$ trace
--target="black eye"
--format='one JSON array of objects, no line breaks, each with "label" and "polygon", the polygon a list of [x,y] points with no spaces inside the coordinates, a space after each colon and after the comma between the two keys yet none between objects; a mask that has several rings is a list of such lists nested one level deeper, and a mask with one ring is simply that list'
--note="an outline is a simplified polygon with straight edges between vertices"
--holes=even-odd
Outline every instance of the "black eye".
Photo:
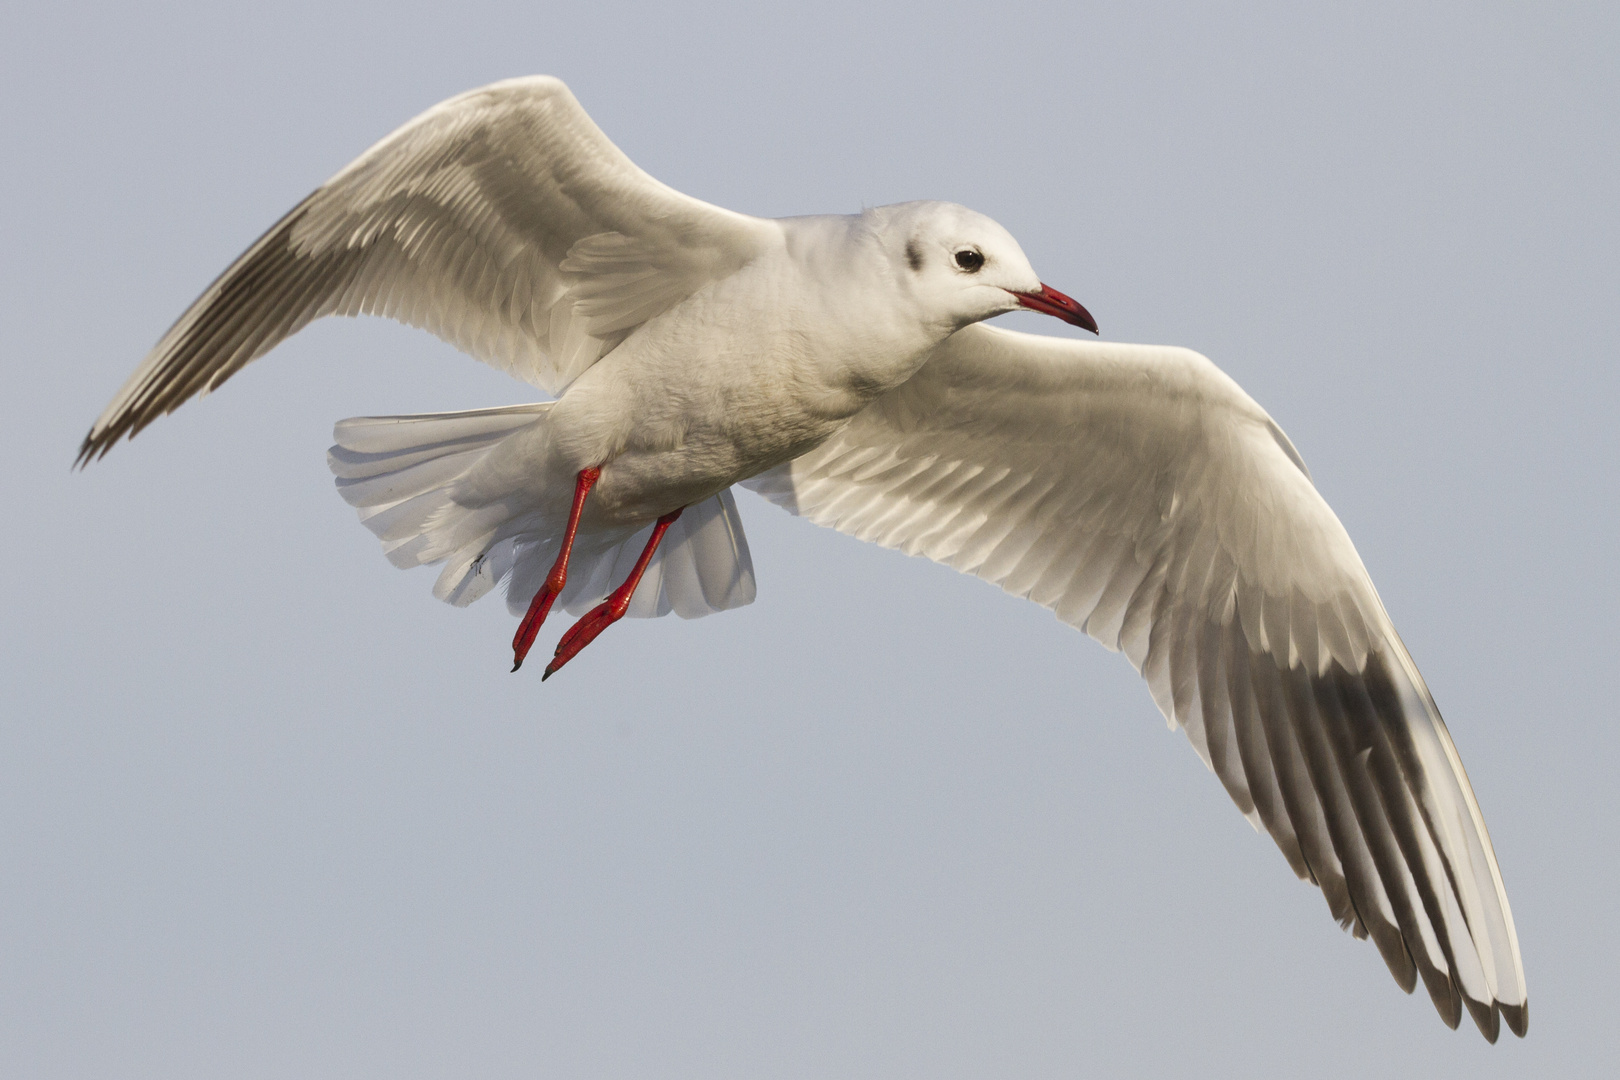
[{"label": "black eye", "polygon": [[954,258],[958,267],[969,273],[975,273],[984,266],[985,258],[979,251],[971,249],[964,249],[956,252]]}]

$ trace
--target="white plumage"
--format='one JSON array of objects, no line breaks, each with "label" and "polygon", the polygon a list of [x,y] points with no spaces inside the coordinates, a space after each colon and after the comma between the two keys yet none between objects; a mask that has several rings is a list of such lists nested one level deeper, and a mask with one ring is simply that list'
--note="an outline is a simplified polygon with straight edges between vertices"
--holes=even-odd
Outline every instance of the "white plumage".
[{"label": "white plumage", "polygon": [[[504,580],[510,580],[509,607],[520,615],[558,552],[553,521],[507,519],[505,507],[467,514],[455,500],[456,483],[497,443],[546,414],[550,402],[456,413],[354,418],[337,423],[327,459],[341,495],[360,511],[361,521],[382,540],[386,556],[399,568],[445,563],[433,590],[436,598],[465,607]],[[675,523],[657,552],[627,614],[633,617],[657,617],[673,612],[688,619],[751,603],[755,595],[752,565],[733,495],[727,489],[692,507]],[[575,559],[590,569],[572,577],[558,604],[571,613],[583,614],[626,576],[652,527],[599,530],[575,550]],[[508,525],[500,539],[491,538],[501,525]]]},{"label": "white plumage", "polygon": [[1015,241],[992,221],[950,204],[910,203],[849,216],[766,220],[728,212],[676,193],[640,171],[597,129],[560,81],[539,77],[502,82],[447,100],[388,136],[289,213],[221,276],[159,342],[87,435],[79,459],[88,462],[325,314],[383,314],[423,328],[556,396],[553,402],[464,413],[343,420],[329,459],[340,490],[397,566],[443,563],[434,595],[462,606],[507,580],[509,606],[521,613],[556,571],[575,492],[578,535],[558,604],[585,613],[627,578],[650,536],[664,535],[628,601],[628,615],[696,617],[751,602],[755,579],[730,487],[739,482],[793,512],[859,537],[945,563],[1038,602],[1130,660],[1250,821],[1272,836],[1298,875],[1319,883],[1338,922],[1373,941],[1408,992],[1420,980],[1453,1027],[1466,1007],[1487,1037],[1527,1027],[1526,988],[1512,918],[1483,819],[1442,719],[1348,538],[1285,435],[1245,393],[1204,358],[1187,350],[1033,337],[977,324],[1021,305],[1091,326],[1082,308],[1040,283]]}]

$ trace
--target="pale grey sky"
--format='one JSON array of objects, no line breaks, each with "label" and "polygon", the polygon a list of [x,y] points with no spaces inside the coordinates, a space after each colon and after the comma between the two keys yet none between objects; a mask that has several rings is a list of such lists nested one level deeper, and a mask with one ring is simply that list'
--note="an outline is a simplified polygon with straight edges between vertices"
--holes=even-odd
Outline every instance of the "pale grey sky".
[{"label": "pale grey sky", "polygon": [[[1615,1062],[1617,711],[1616,293],[1620,293],[1620,19],[1613,5],[839,4],[323,4],[15,6],[1,20],[0,337],[7,376],[0,648],[0,1055],[18,1078],[543,1077],[1603,1076]],[[1291,434],[1355,541],[1447,718],[1491,828],[1518,924],[1533,1007],[1530,1037],[1490,1046],[1397,990],[1372,947],[1335,929],[1324,902],[1242,818],[1120,657],[986,584],[819,529],[741,495],[760,582],[755,606],[705,620],[624,624],[550,681],[506,672],[513,621],[493,598],[460,612],[431,599],[431,572],[398,573],[332,490],[323,459],[332,421],[349,415],[480,407],[534,396],[424,334],[377,320],[324,322],[80,475],[67,470],[84,430],[153,341],[228,261],[306,193],[384,133],[444,96],[500,77],[558,74],[632,159],[681,191],[753,214],[825,213],[926,196],[965,202],[1007,225],[1047,281],[1086,303],[1109,338],[1197,347],[1240,381]]]}]

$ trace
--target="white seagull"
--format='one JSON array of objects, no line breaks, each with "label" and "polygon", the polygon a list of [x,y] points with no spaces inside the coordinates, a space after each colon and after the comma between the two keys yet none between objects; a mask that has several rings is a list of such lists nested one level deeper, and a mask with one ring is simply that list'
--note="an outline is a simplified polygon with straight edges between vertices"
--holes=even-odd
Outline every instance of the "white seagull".
[{"label": "white seagull", "polygon": [[1374,943],[1404,991],[1421,979],[1444,1021],[1455,1028],[1465,1007],[1487,1039],[1527,1030],[1527,991],[1509,904],[1481,812],[1441,716],[1346,534],[1287,437],[1262,409],[1205,357],[1181,348],[1063,340],[984,327],[981,321],[1022,306],[1097,331],[1083,307],[1041,283],[1015,240],[995,222],[957,205],[919,201],[843,215],[761,220],[678,194],[644,173],[603,135],[560,80],[540,76],[499,82],[440,103],[385,138],[299,204],[240,257],[172,326],[93,425],[78,454],[81,466],[324,315],[380,314],[423,328],[552,395],[555,401],[467,412],[349,419],[337,424],[329,460],[339,488],[399,567],[444,562],[434,594],[462,606],[507,580],[517,669],[554,603],[583,616],[560,640],[547,677],[623,615],[693,617],[750,603],[754,574],[730,487],[739,484],[814,522],[944,563],[1029,598],[1131,659],[1172,727],[1179,725],[1253,826],[1271,834],[1297,876],[1319,884],[1338,923]]}]

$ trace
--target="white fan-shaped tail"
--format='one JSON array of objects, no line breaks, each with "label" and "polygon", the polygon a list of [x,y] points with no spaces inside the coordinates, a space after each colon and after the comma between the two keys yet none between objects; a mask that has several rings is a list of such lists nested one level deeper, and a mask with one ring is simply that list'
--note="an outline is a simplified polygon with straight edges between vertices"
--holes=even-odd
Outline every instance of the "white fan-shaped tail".
[{"label": "white fan-shaped tail", "polygon": [[[672,613],[689,620],[752,603],[756,590],[751,558],[734,498],[729,489],[687,508],[670,527],[636,591],[627,615],[634,618],[656,618]],[[623,530],[587,534],[582,530],[571,557],[569,581],[556,605],[574,615],[586,613],[627,578],[653,530],[651,524],[631,532]],[[507,606],[514,615],[523,614],[555,559],[557,544],[554,537],[516,544],[516,565],[508,585]]]},{"label": "white fan-shaped tail", "polygon": [[[433,593],[442,600],[465,607],[508,579],[508,607],[521,615],[555,560],[565,517],[536,511],[528,500],[481,501],[472,507],[457,500],[459,482],[502,440],[535,423],[544,423],[552,402],[465,412],[353,418],[337,423],[328,459],[341,495],[359,510],[362,522],[378,536],[390,561],[401,568],[444,562]],[[628,615],[655,618],[672,612],[687,619],[750,604],[756,595],[752,563],[735,502],[729,490],[689,507],[671,527],[639,585]],[[571,559],[569,584],[559,606],[578,615],[598,603],[629,574],[653,526],[636,529],[580,530]]]}]

